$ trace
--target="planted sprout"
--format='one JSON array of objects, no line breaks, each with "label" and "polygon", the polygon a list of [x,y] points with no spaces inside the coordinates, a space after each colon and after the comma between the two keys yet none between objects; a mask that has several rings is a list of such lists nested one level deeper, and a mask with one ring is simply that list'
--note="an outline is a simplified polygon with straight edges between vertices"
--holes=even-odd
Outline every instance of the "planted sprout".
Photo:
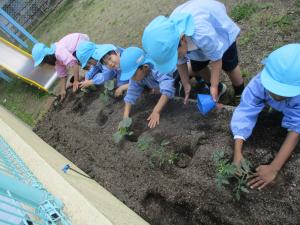
[{"label": "planted sprout", "polygon": [[100,98],[102,102],[106,103],[108,100],[111,93],[114,88],[114,80],[109,80],[105,82],[104,85],[104,89],[103,93],[100,94]]},{"label": "planted sprout", "polygon": [[242,192],[246,193],[250,193],[247,187],[247,182],[251,175],[252,175],[251,168],[251,164],[248,160],[244,159],[241,162],[240,166],[236,166],[236,165],[232,163],[227,159],[225,157],[224,151],[216,151],[213,155],[213,160],[215,164],[216,168],[216,179],[217,189],[221,189],[223,185],[227,185],[230,184],[231,179],[235,182],[231,182],[234,184],[233,192],[236,199],[239,200]]},{"label": "planted sprout", "polygon": [[139,138],[137,143],[137,147],[139,151],[144,152],[149,149],[150,149],[150,148],[153,144],[154,139],[151,137],[144,136],[144,137]]},{"label": "planted sprout", "polygon": [[132,123],[132,118],[125,118],[120,122],[118,127],[119,127],[117,132],[113,134],[113,139],[115,143],[117,143],[121,142],[124,138],[125,136],[129,135],[129,136],[134,134],[132,133],[134,132],[130,131],[130,127]]},{"label": "planted sprout", "polygon": [[172,152],[168,152],[166,151],[166,147],[170,142],[167,140],[163,140],[158,148],[153,151],[150,157],[150,165],[154,167],[154,162],[157,161],[160,167],[161,165],[167,164],[171,165],[175,163],[178,159],[179,157],[177,153]]}]

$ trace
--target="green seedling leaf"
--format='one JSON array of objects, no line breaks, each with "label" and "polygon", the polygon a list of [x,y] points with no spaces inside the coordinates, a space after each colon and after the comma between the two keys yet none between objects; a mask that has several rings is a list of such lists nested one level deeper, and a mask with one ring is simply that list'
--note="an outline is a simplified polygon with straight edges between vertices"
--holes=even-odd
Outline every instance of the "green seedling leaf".
[{"label": "green seedling leaf", "polygon": [[241,187],[240,190],[245,193],[249,193],[249,190],[245,187]]},{"label": "green seedling leaf", "polygon": [[116,143],[120,143],[123,138],[123,135],[119,132],[117,132],[113,134],[113,141]]},{"label": "green seedling leaf", "polygon": [[250,161],[246,160],[248,159],[242,159],[241,162],[241,167],[244,171],[248,173],[249,171],[250,173],[251,165]]},{"label": "green seedling leaf", "polygon": [[105,103],[107,102],[109,98],[108,97],[108,96],[102,93],[100,95],[100,100]]},{"label": "green seedling leaf", "polygon": [[161,146],[166,146],[171,143],[169,142],[171,141],[165,140],[164,140],[161,142]]},{"label": "green seedling leaf", "polygon": [[119,127],[125,128],[129,128],[131,126],[132,122],[132,118],[131,118],[127,117],[129,118],[125,118],[120,122]]},{"label": "green seedling leaf", "polygon": [[104,85],[105,89],[109,90],[107,91],[112,91],[114,88],[114,81],[113,80],[109,80],[105,82]]},{"label": "green seedling leaf", "polygon": [[127,134],[130,136],[134,134],[134,133],[135,132],[131,131]]}]

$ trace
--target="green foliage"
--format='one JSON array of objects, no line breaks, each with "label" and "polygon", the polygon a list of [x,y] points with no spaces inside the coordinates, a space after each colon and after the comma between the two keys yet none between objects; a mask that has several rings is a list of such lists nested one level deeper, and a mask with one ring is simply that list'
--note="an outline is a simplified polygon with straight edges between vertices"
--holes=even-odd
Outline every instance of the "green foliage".
[{"label": "green foliage", "polygon": [[0,104],[10,111],[27,124],[34,127],[35,122],[45,113],[42,107],[45,103],[49,95],[45,92],[41,91],[36,88],[25,83],[21,80],[17,79],[13,79],[12,81],[8,83],[0,80]]},{"label": "green foliage", "polygon": [[255,41],[255,39],[260,31],[260,29],[261,28],[255,27],[253,28],[249,31],[243,35],[239,38],[239,44],[242,46],[244,46],[250,43]]},{"label": "green foliage", "polygon": [[104,89],[103,93],[100,94],[100,98],[102,102],[107,103],[109,99],[110,94],[111,95],[114,88],[114,82],[113,80],[109,80],[105,82],[104,85]]},{"label": "green foliage", "polygon": [[148,149],[150,149],[150,148],[153,143],[154,139],[151,137],[144,136],[146,137],[142,137],[138,139],[137,146],[139,151],[144,152]]},{"label": "green foliage", "polygon": [[213,159],[216,169],[216,184],[218,189],[221,189],[223,185],[229,185],[231,180],[234,181],[233,184],[234,185],[233,189],[234,197],[238,200],[240,200],[240,197],[242,192],[247,193],[249,193],[247,186],[247,182],[252,173],[251,170],[251,164],[248,160],[244,159],[241,161],[241,165],[240,166],[236,166],[235,164],[229,162],[229,160],[225,158],[224,151],[216,151],[213,155]]},{"label": "green foliage", "polygon": [[137,143],[138,150],[142,152],[144,152],[148,150],[151,151],[150,155],[150,159],[149,164],[150,162],[151,167],[155,167],[155,165],[161,166],[165,164],[173,165],[179,158],[179,155],[176,153],[167,151],[166,146],[170,145],[170,141],[166,140],[162,140],[162,141],[157,148],[157,144],[156,146],[152,137],[150,137],[144,136],[146,137],[140,137]]},{"label": "green foliage", "polygon": [[134,132],[130,131],[130,127],[132,123],[132,118],[125,118],[119,123],[119,127],[117,132],[113,134],[113,139],[115,143],[117,143],[121,142],[124,138],[124,137],[128,135],[129,136],[133,135],[133,133]]},{"label": "green foliage", "polygon": [[158,148],[153,151],[150,157],[150,164],[153,168],[154,166],[157,162],[159,166],[161,166],[165,164],[173,165],[178,159],[179,157],[177,153],[171,152],[166,151],[166,147],[170,142],[167,140],[163,140]]},{"label": "green foliage", "polygon": [[287,14],[283,15],[273,16],[268,19],[267,24],[269,27],[273,27],[276,26],[282,29],[283,29],[292,25],[293,24],[293,20],[294,20],[293,16],[289,14]]},{"label": "green foliage", "polygon": [[259,7],[258,4],[251,2],[249,3],[245,3],[236,5],[233,9],[232,9],[230,14],[232,18],[236,21],[240,21],[244,19],[247,19],[258,10]]}]

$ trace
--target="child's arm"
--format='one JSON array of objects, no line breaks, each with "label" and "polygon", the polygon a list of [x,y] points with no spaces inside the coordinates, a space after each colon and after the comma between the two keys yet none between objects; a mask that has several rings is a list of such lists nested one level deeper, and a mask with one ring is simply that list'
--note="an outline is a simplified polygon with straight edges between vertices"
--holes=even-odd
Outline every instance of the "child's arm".
[{"label": "child's arm", "polygon": [[158,102],[154,108],[151,114],[147,119],[149,121],[148,126],[150,128],[155,128],[157,124],[158,125],[159,125],[160,115],[161,112],[164,107],[168,101],[168,97],[165,95],[161,95],[161,96]]},{"label": "child's arm", "polygon": [[177,67],[180,77],[182,84],[184,88],[185,92],[184,104],[187,104],[189,97],[191,89],[191,87],[189,79],[189,75],[187,63],[183,63],[185,64],[181,64],[177,65]]},{"label": "child's arm", "polygon": [[256,168],[256,173],[254,178],[248,182],[248,185],[252,188],[258,188],[259,190],[263,188],[273,181],[276,178],[277,174],[290,156],[299,141],[299,139],[300,135],[296,132],[292,131],[289,131],[285,140],[280,149],[278,153],[270,165],[262,165]]},{"label": "child's arm", "polygon": [[76,63],[75,63],[69,68],[71,68],[73,76],[74,76],[73,87],[73,92],[77,91],[79,87],[79,65]]},{"label": "child's arm", "polygon": [[231,129],[234,136],[235,141],[234,148],[234,163],[239,165],[242,158],[243,158],[242,153],[242,149],[244,141],[250,136],[255,125],[259,114],[264,107],[264,99],[263,101],[264,93],[264,88],[260,82],[260,78],[261,77],[257,76],[253,78],[245,89],[243,93],[240,105],[236,108],[233,114],[231,121]]},{"label": "child's arm", "polygon": [[61,101],[65,98],[66,94],[66,89],[67,77],[61,77],[59,82],[60,84],[60,95],[59,93],[60,97],[60,101]]},{"label": "child's arm", "polygon": [[129,103],[125,103],[124,114],[123,113],[123,118],[128,118],[130,115],[131,108],[131,104]]},{"label": "child's arm", "polygon": [[211,83],[210,92],[214,101],[217,102],[218,100],[218,88],[219,80],[222,68],[222,60],[218,60],[216,61],[212,61],[211,64]]},{"label": "child's arm", "polygon": [[124,91],[128,90],[129,84],[125,84],[123,85],[122,85],[115,90],[115,97],[119,97],[122,96]]},{"label": "child's arm", "polygon": [[160,117],[160,113],[167,103],[169,98],[173,98],[175,93],[174,83],[174,79],[172,75],[170,74],[163,74],[157,73],[152,75],[156,78],[155,79],[159,82],[159,87],[161,95],[161,96],[158,102],[154,108],[151,114],[147,119],[149,121],[148,126],[150,128],[155,128],[159,123]]}]

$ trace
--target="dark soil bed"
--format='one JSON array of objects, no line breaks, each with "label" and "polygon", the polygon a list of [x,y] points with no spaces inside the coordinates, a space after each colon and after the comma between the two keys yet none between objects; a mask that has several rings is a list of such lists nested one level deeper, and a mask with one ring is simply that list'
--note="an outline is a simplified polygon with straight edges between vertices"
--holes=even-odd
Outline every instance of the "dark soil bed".
[{"label": "dark soil bed", "polygon": [[[220,149],[225,151],[227,155],[231,158],[233,142],[229,127],[232,111],[228,109],[223,109],[218,112],[213,112],[205,118],[199,114],[194,104],[183,106],[182,102],[174,101],[169,102],[161,117],[160,126],[151,130],[147,128],[146,120],[158,97],[145,95],[135,107],[132,114],[134,137],[117,145],[112,140],[112,135],[116,130],[122,117],[123,100],[111,102],[105,107],[99,99],[99,92],[89,94],[70,95],[62,106],[53,106],[43,120],[36,125],[35,132],[48,143],[69,159],[152,225],[176,225],[223,224],[240,225],[247,224],[251,225],[300,224],[300,177],[298,173],[300,164],[299,145],[293,155],[279,175],[275,184],[262,191],[253,190],[248,194],[242,196],[240,202],[233,199],[230,186],[218,192],[215,183],[215,170],[212,158],[213,152]],[[270,162],[276,153],[285,137],[286,131],[280,127],[280,115],[264,113],[261,117],[252,137],[246,144],[245,154],[255,166]],[[161,165],[156,159],[151,157],[151,150],[143,151],[138,150],[136,139],[146,136],[154,138],[154,145],[158,146],[164,140],[171,141],[166,147],[166,152],[175,152],[180,157],[170,165],[166,163]]]}]

